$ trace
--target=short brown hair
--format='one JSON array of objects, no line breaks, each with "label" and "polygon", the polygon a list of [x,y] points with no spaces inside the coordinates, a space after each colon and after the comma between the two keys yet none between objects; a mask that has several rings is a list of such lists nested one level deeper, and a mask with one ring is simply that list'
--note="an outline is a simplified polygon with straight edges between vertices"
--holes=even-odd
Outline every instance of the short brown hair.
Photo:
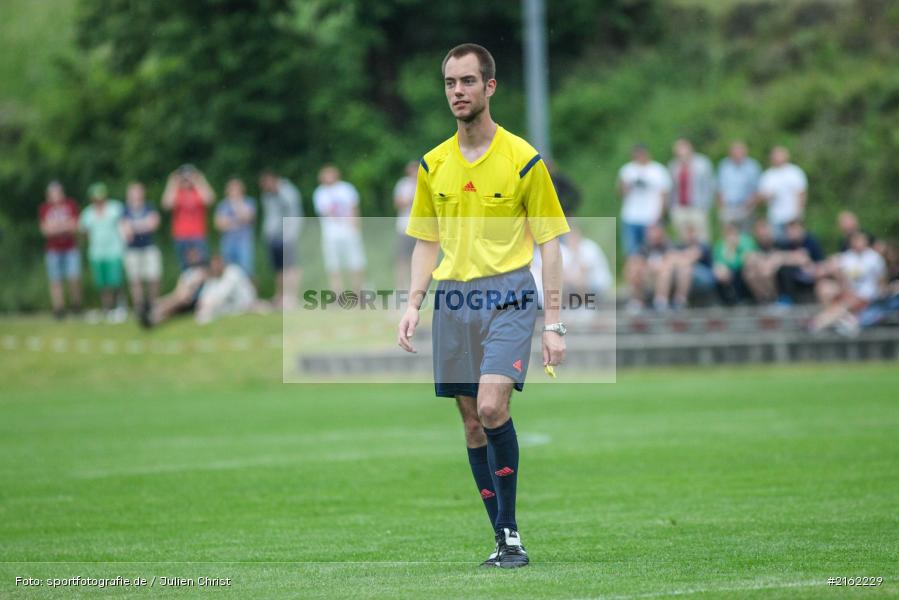
[{"label": "short brown hair", "polygon": [[496,68],[494,59],[488,50],[482,46],[472,43],[465,43],[456,46],[448,52],[443,60],[441,70],[444,75],[447,62],[451,58],[460,58],[469,54],[474,54],[478,59],[482,78],[485,84],[488,80],[495,79]]}]

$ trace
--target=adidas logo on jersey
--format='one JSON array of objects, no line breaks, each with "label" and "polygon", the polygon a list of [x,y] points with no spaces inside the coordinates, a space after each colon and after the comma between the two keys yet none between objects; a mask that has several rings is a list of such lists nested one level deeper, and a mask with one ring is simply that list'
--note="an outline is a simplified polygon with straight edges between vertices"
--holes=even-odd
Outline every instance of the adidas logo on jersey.
[{"label": "adidas logo on jersey", "polygon": [[470,181],[463,187],[462,191],[465,192],[477,192],[477,190],[472,181]]}]

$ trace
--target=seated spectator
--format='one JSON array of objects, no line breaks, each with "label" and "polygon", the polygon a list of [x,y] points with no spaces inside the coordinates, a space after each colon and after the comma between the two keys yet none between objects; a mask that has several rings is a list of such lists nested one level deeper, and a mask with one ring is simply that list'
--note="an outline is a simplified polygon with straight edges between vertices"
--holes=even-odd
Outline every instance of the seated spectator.
[{"label": "seated spectator", "polygon": [[[839,252],[842,253],[848,251],[851,245],[850,240],[853,234],[859,231],[863,231],[860,226],[857,216],[852,211],[842,211],[838,214],[837,221],[837,225],[842,237],[839,246]],[[868,237],[869,245],[873,246],[875,242],[874,236],[868,232],[865,232]]]},{"label": "seated spectator", "polygon": [[840,332],[852,334],[857,333],[859,328],[869,328],[880,324],[892,315],[899,315],[899,280],[895,280],[890,283],[885,294],[865,307],[856,317],[851,317],[847,318],[846,326]]},{"label": "seated spectator", "polygon": [[653,303],[656,310],[666,311],[669,307],[678,310],[687,306],[691,291],[702,293],[715,289],[715,279],[712,269],[712,257],[710,249],[699,237],[699,230],[688,225],[684,232],[686,238],[676,245],[674,251],[670,252],[667,263],[656,283],[656,291]]},{"label": "seated spectator", "polygon": [[746,255],[743,262],[742,277],[754,300],[759,303],[766,303],[773,302],[777,296],[775,275],[781,264],[782,256],[777,250],[772,227],[766,219],[760,219],[755,222],[753,240],[756,249]]},{"label": "seated spectator", "polygon": [[94,183],[89,187],[88,194],[91,204],[84,209],[79,218],[79,229],[88,235],[88,255],[92,277],[101,297],[102,308],[105,312],[107,321],[114,323],[122,323],[127,317],[127,311],[124,306],[117,308],[117,297],[123,283],[123,265],[124,243],[118,226],[124,211],[121,201],[107,199],[107,187],[102,183]]},{"label": "seated spectator", "polygon": [[570,222],[570,232],[564,236],[562,246],[565,251],[563,258],[563,288],[567,291],[580,295],[583,300],[587,294],[592,294],[597,301],[606,295],[612,287],[613,281],[607,258],[602,249],[596,242],[583,236],[583,233],[575,222]]},{"label": "seated spectator", "polygon": [[742,232],[737,222],[727,222],[724,227],[724,237],[716,243],[714,250],[714,264],[713,269],[720,297],[725,304],[732,305],[749,298],[750,293],[743,279],[743,266],[747,256],[757,250],[756,244],[752,237]]},{"label": "seated spectator", "polygon": [[639,312],[644,306],[646,297],[655,293],[658,281],[669,268],[670,255],[672,248],[662,226],[656,224],[648,227],[646,231],[646,239],[637,252],[628,257],[625,267],[625,276],[630,288],[630,298],[627,305],[627,311],[634,313]]},{"label": "seated spectator", "polygon": [[206,324],[221,316],[241,314],[249,311],[257,305],[257,297],[255,287],[244,271],[238,266],[234,264],[225,264],[221,256],[214,256],[210,263],[210,272],[200,292],[196,307],[196,319],[199,324]]},{"label": "seated spectator", "polygon": [[234,264],[242,268],[248,277],[253,277],[254,271],[254,228],[256,217],[256,201],[251,197],[246,196],[244,183],[238,178],[231,178],[226,185],[226,195],[218,204],[215,214],[215,226],[221,234],[220,243],[220,252],[226,264],[230,265]]},{"label": "seated spectator", "polygon": [[209,276],[209,269],[205,261],[203,248],[198,247],[190,247],[185,250],[186,267],[179,276],[174,291],[158,299],[149,311],[146,311],[140,315],[140,324],[146,328],[151,328],[166,321],[176,314],[192,311],[196,305],[203,286]]},{"label": "seated spectator", "polygon": [[856,314],[881,295],[886,270],[884,258],[869,246],[869,235],[859,229],[850,236],[850,249],[835,257],[835,278],[821,278],[816,287],[816,292],[819,302],[825,307],[813,320],[811,326],[812,331],[821,331],[836,324],[851,314]]},{"label": "seated spectator", "polygon": [[140,182],[133,182],[127,187],[124,214],[120,224],[120,232],[127,245],[124,258],[125,269],[131,293],[133,306],[138,315],[148,310],[158,297],[162,268],[162,259],[160,251],[154,240],[154,234],[160,223],[160,215],[153,205],[145,201],[145,188]]},{"label": "seated spectator", "polygon": [[820,265],[825,257],[819,243],[811,234],[807,232],[802,222],[797,219],[789,223],[786,228],[786,238],[777,244],[781,256],[780,265],[775,274],[778,296],[777,303],[782,306],[788,306],[809,299],[814,289]]},{"label": "seated spectator", "polygon": [[40,230],[45,239],[45,262],[49,283],[54,318],[61,319],[65,316],[65,300],[63,282],[67,282],[72,311],[77,314],[81,312],[82,295],[81,290],[81,259],[76,239],[79,211],[74,200],[67,198],[61,183],[53,181],[46,188],[46,200],[39,206],[39,222]]}]

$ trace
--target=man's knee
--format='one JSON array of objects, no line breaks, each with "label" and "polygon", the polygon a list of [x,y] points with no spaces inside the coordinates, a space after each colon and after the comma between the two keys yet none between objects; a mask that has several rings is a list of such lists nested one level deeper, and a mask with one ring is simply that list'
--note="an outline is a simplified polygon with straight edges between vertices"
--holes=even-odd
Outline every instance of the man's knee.
[{"label": "man's knee", "polygon": [[482,425],[491,428],[501,425],[507,415],[507,409],[504,403],[502,403],[491,400],[479,403],[478,410],[478,416]]}]

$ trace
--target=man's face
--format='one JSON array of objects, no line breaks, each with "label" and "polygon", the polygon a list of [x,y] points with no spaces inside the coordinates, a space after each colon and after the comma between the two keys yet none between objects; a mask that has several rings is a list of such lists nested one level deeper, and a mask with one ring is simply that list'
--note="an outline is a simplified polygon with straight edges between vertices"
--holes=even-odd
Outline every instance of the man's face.
[{"label": "man's face", "polygon": [[788,239],[793,242],[801,242],[804,237],[804,227],[800,224],[794,223],[787,226],[787,231],[786,231]]},{"label": "man's face", "polygon": [[646,149],[642,148],[637,148],[632,153],[632,157],[633,161],[642,164],[647,164],[650,160],[650,154]]},{"label": "man's face", "polygon": [[776,167],[784,165],[789,162],[789,155],[785,148],[777,147],[772,150],[770,158],[771,164]]},{"label": "man's face", "polygon": [[736,162],[740,162],[746,158],[747,154],[747,148],[744,144],[740,143],[736,143],[731,145],[729,155],[732,160]]},{"label": "man's face", "polygon": [[847,212],[841,212],[838,217],[838,227],[844,235],[849,235],[858,229],[858,221],[854,214]]},{"label": "man's face", "polygon": [[61,202],[64,198],[64,192],[62,186],[58,184],[51,184],[47,189],[46,195],[49,202]]},{"label": "man's face", "polygon": [[260,179],[260,186],[264,191],[273,193],[277,191],[277,178],[270,174],[264,174]]},{"label": "man's face", "polygon": [[679,160],[684,161],[688,160],[692,155],[692,146],[689,141],[681,139],[675,142],[673,149],[674,154]]},{"label": "man's face", "polygon": [[130,205],[139,206],[144,203],[145,195],[145,191],[143,186],[138,184],[132,184],[128,186],[126,193],[126,200]]},{"label": "man's face", "polygon": [[320,183],[324,185],[332,185],[339,181],[339,173],[336,168],[332,167],[326,167],[320,172],[319,179]]},{"label": "man's face", "polygon": [[771,242],[773,239],[773,233],[771,228],[768,223],[763,221],[758,221],[755,226],[755,236],[758,241],[766,244]]},{"label": "man's face", "polygon": [[483,81],[477,56],[473,54],[467,54],[458,58],[452,57],[447,61],[444,70],[445,93],[452,112],[456,119],[465,122],[473,122],[486,109],[489,97],[493,95],[496,84],[496,80]]},{"label": "man's face", "polygon": [[242,181],[235,179],[231,179],[226,185],[226,193],[229,197],[236,198],[242,198],[244,195],[244,187]]}]

